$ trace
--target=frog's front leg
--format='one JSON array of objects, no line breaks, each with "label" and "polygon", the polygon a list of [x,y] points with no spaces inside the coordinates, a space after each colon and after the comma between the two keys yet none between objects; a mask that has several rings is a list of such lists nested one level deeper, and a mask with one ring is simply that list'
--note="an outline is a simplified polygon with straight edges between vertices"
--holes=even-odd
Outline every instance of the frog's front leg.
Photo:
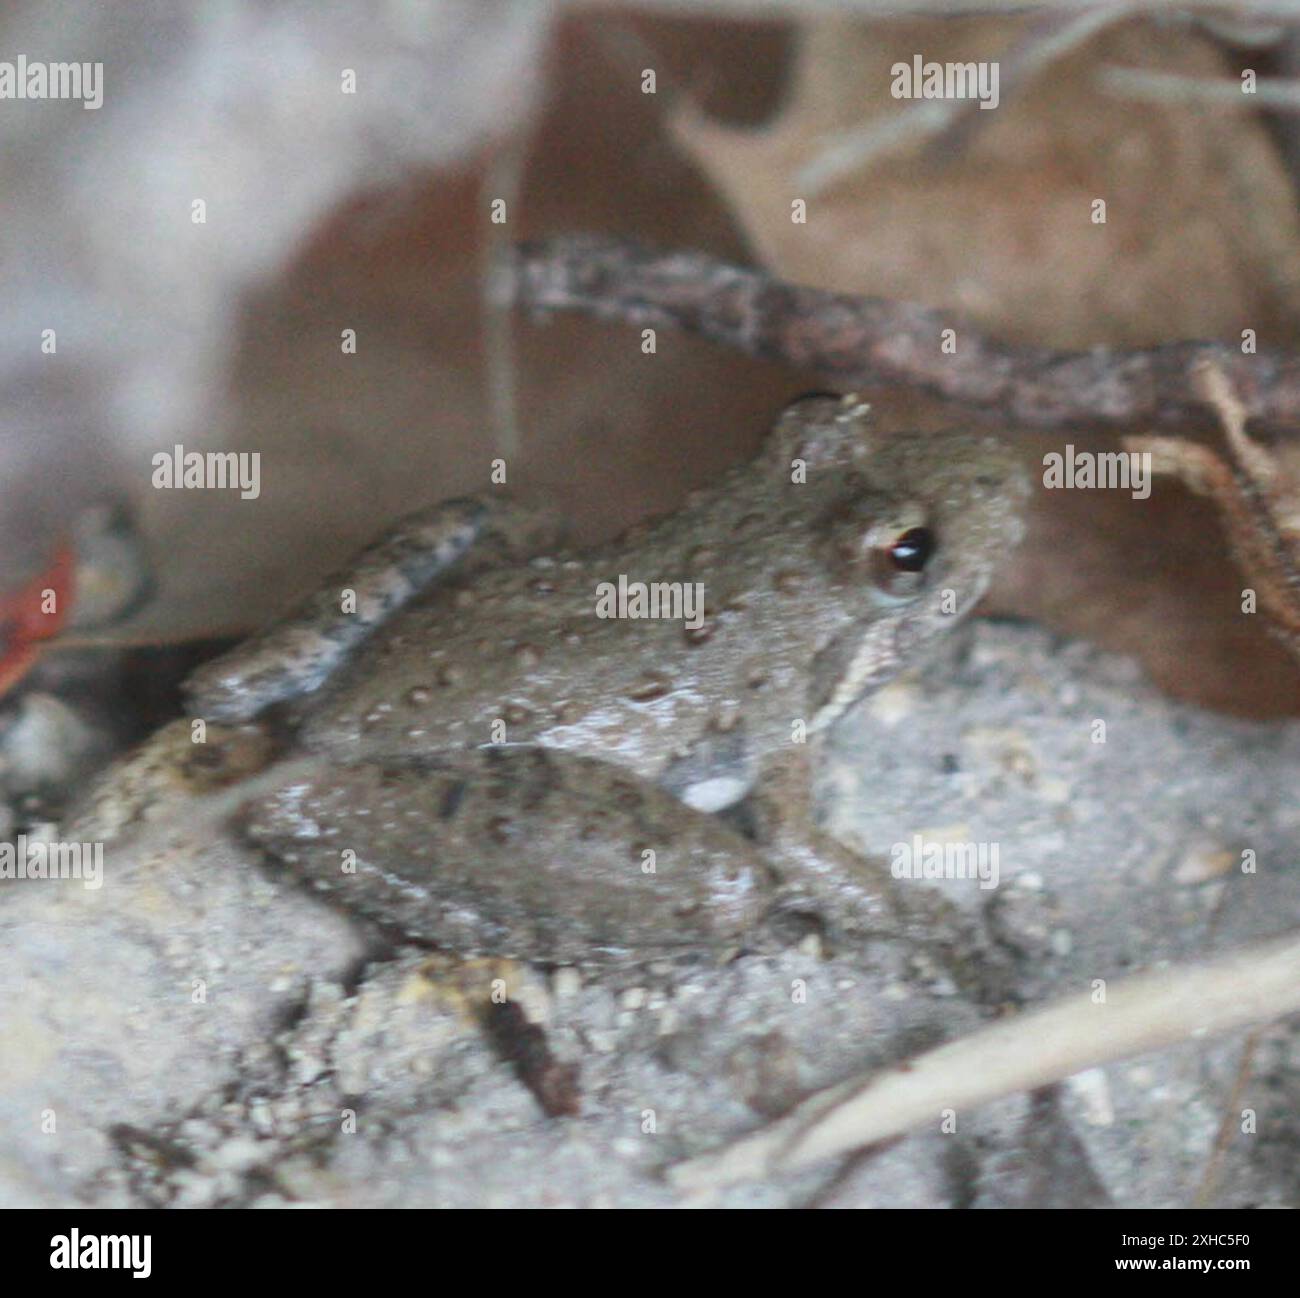
[{"label": "frog's front leg", "polygon": [[942,968],[975,999],[998,1004],[1008,999],[1010,983],[1004,955],[995,949],[980,919],[958,909],[950,900],[921,881],[894,879],[887,862],[859,853],[824,830],[818,823],[811,776],[819,760],[820,745],[816,742],[789,745],[767,758],[752,798],[756,833],[761,846],[783,881],[773,908],[813,910],[822,921],[833,949],[884,934],[904,939],[916,952],[925,952],[930,962]]},{"label": "frog's front leg", "polygon": [[849,940],[847,934],[895,928],[897,918],[888,886],[888,872],[825,831],[817,821],[812,779],[821,745],[815,740],[800,744],[792,743],[765,757],[750,802],[755,835],[760,847],[771,856],[783,879],[779,905],[789,909],[811,908],[818,914],[834,944]]},{"label": "frog's front leg", "polygon": [[184,686],[192,714],[227,723],[247,721],[267,707],[316,690],[378,628],[415,597],[452,575],[497,562],[525,560],[557,541],[561,530],[553,516],[523,508],[505,497],[471,497],[445,501],[407,517],[326,582],[312,596],[285,617],[192,673]]},{"label": "frog's front leg", "polygon": [[243,816],[245,832],[263,849],[345,908],[399,930],[404,936],[470,955],[489,955],[544,962],[581,964],[687,955],[722,958],[747,945],[774,895],[775,877],[755,844],[717,817],[684,805],[667,790],[612,764],[555,750],[503,746],[397,761],[334,765],[250,805]]},{"label": "frog's front leg", "polygon": [[821,827],[814,803],[812,774],[819,761],[820,744],[815,741],[789,745],[766,759],[753,798],[756,836],[784,879],[784,905],[794,905],[804,898],[819,912],[838,941],[850,941],[864,933],[888,932],[930,945],[938,935],[935,910],[943,901],[928,890],[902,889],[892,877],[887,864],[854,850]]}]

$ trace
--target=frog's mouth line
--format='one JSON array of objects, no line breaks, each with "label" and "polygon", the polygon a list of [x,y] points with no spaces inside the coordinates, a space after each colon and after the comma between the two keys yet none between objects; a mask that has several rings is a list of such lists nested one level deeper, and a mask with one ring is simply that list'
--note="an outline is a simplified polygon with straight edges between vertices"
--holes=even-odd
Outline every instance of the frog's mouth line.
[{"label": "frog's mouth line", "polygon": [[[815,706],[808,734],[821,734],[863,700],[872,690],[915,661],[922,660],[929,643],[966,617],[978,604],[988,586],[988,578],[976,578],[951,613],[933,609],[933,615],[900,621],[880,621],[862,631],[859,622],[841,636],[839,642],[828,647],[813,665],[814,685],[810,695]],[[938,599],[943,588],[938,582],[920,598]]]}]

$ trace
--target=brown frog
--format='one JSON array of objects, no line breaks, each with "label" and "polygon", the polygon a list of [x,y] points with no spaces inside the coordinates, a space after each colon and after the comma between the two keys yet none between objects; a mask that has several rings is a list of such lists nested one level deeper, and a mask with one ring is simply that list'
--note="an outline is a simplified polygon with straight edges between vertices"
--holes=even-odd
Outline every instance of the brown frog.
[{"label": "brown frog", "polygon": [[565,962],[731,947],[776,898],[879,909],[879,876],[814,826],[808,794],[810,753],[831,725],[865,695],[912,665],[974,606],[1021,536],[1026,478],[1006,449],[983,435],[884,433],[858,399],[813,396],[788,407],[759,454],[672,513],[591,550],[554,549],[553,529],[499,498],[450,501],[407,521],[288,619],[197,671],[187,688],[195,717],[246,724],[271,706],[292,727],[291,756],[315,758],[311,770],[246,808],[245,832],[265,850],[354,910],[455,950]]}]

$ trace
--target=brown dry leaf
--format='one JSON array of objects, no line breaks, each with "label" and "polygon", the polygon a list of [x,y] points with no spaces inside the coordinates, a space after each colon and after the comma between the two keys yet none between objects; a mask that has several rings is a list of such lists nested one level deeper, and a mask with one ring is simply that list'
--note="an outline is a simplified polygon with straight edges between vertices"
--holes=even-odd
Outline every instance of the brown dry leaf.
[{"label": "brown dry leaf", "polygon": [[[991,112],[975,111],[968,146],[958,157],[940,158],[933,140],[905,144],[814,196],[798,175],[846,131],[891,126],[928,104],[891,98],[891,67],[896,61],[1002,60],[1004,67],[1027,27],[1026,19],[857,23],[832,20],[808,27],[788,105],[767,130],[732,130],[685,111],[674,122],[677,138],[725,194],[764,263],[784,279],[837,290],[913,300],[954,309],[1007,340],[1061,346],[1144,345],[1176,337],[1225,337],[1249,326],[1265,337],[1297,321],[1291,304],[1300,285],[1300,225],[1291,188],[1260,123],[1247,114],[1209,107],[1135,105],[1100,93],[1095,76],[1101,64],[1116,63],[1204,77],[1225,75],[1223,57],[1196,34],[1134,22],[1109,30],[1054,64]],[[791,202],[808,200],[807,224],[791,221]],[[1107,222],[1092,223],[1092,202],[1107,203]]]}]

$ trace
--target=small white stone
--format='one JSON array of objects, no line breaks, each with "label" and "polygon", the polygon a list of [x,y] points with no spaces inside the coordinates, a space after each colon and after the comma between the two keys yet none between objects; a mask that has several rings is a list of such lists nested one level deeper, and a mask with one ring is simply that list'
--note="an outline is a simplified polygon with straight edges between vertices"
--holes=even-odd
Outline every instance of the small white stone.
[{"label": "small white stone", "polygon": [[1233,853],[1224,849],[1221,844],[1208,840],[1198,840],[1187,849],[1174,872],[1174,882],[1186,886],[1200,884],[1219,877],[1230,871],[1236,859]]},{"label": "small white stone", "polygon": [[219,1146],[211,1155],[211,1161],[214,1166],[223,1170],[241,1172],[259,1163],[270,1149],[267,1145],[247,1137],[236,1137]]},{"label": "small white stone", "polygon": [[1072,794],[1072,786],[1066,781],[1056,777],[1049,777],[1039,780],[1037,787],[1038,795],[1043,802],[1053,805],[1062,805],[1069,802]]},{"label": "small white stone", "polygon": [[865,706],[873,721],[878,725],[888,728],[894,728],[915,714],[923,699],[923,692],[915,683],[904,679],[899,679],[877,690],[868,700]]},{"label": "small white stone", "polygon": [[717,776],[700,781],[688,787],[682,794],[682,800],[686,805],[702,812],[711,813],[726,809],[741,799],[749,791],[746,781],[737,777]]},{"label": "small white stone", "polygon": [[1113,1124],[1115,1117],[1107,1076],[1102,1068],[1092,1068],[1067,1078],[1067,1085],[1077,1095],[1083,1106],[1085,1119],[1093,1126],[1108,1126]]}]

